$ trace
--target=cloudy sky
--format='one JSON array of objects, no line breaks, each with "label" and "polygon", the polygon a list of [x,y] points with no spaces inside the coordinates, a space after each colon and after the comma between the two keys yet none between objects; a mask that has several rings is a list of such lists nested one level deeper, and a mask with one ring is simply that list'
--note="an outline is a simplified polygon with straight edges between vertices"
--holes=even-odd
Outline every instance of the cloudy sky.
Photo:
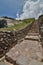
[{"label": "cloudy sky", "polygon": [[43,0],[0,0],[0,17],[3,16],[7,16],[19,19],[29,18],[33,17],[38,18],[39,15],[43,14]]}]

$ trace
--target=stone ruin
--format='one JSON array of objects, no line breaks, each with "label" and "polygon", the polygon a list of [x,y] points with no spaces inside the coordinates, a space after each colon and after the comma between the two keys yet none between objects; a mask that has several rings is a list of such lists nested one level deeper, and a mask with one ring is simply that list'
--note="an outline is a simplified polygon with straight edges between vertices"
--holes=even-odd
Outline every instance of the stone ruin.
[{"label": "stone ruin", "polygon": [[10,49],[18,43],[16,42],[20,42],[24,40],[21,39],[23,39],[28,32],[28,31],[32,25],[34,21],[31,23],[31,24],[20,30],[16,31],[15,29],[11,31],[3,31],[5,30],[1,31],[0,32],[0,58],[2,58],[6,53],[6,52],[10,51],[8,50]]},{"label": "stone ruin", "polygon": [[9,31],[6,32],[4,31],[5,32],[1,31],[0,34],[0,58],[4,56],[6,52],[8,52],[10,48],[12,48],[17,42],[13,33]]},{"label": "stone ruin", "polygon": [[[15,65],[25,65],[26,64],[27,65],[28,62],[32,61],[27,58],[26,58],[29,54],[28,54],[28,49],[29,49],[30,52],[29,45],[31,45],[32,43],[33,47],[30,47],[34,49],[33,47],[34,47],[34,43],[36,43],[37,44],[39,42],[39,39],[38,39],[38,42],[35,40],[35,41],[32,41],[31,40],[27,42],[25,39],[25,42],[19,44],[17,44],[17,41],[13,33],[9,31],[6,32],[2,32],[2,31],[0,32],[0,58],[3,57],[5,55],[5,58],[7,61],[11,62],[11,63],[14,62]],[[42,50],[43,51],[43,16],[40,16],[38,20],[38,24],[39,24],[39,35],[40,35],[40,42],[41,42]],[[17,31],[16,35],[18,40],[18,39],[19,36],[19,40],[22,37],[22,35],[25,35],[23,34],[21,35],[21,33],[23,31],[24,32],[24,29],[21,31],[20,29],[19,33]],[[20,55],[17,57],[17,60],[15,61],[16,56],[18,55],[18,52],[20,52],[20,54],[22,54],[22,55]],[[34,58],[35,57],[37,60],[38,56],[36,56],[34,53],[33,55],[35,55],[35,56],[31,57]],[[29,47],[25,48],[24,47],[26,47],[25,44]],[[38,49],[37,51],[34,52],[40,51],[40,49]],[[24,45],[24,47],[22,48],[21,45],[23,46]],[[28,29],[26,28],[25,32]],[[19,47],[19,51],[17,51]],[[24,57],[25,54],[27,55]],[[33,50],[31,49],[33,53]],[[7,51],[8,53],[6,54]],[[28,43],[30,44],[28,45]],[[37,47],[36,45],[35,47]],[[20,50],[22,50],[22,52]],[[28,33],[26,32],[26,33]],[[31,44],[30,43],[31,42]],[[16,47],[16,46],[18,46]],[[25,50],[25,52],[24,51]],[[11,51],[11,53],[10,52]],[[12,59],[14,59],[12,60]],[[36,62],[36,63],[38,63]],[[32,65],[30,64],[30,65]],[[32,42],[33,42],[33,43]],[[17,45],[16,44],[17,44]],[[14,47],[13,46],[14,46]],[[13,47],[13,48],[12,47]],[[12,48],[12,49],[11,48]],[[28,48],[28,49],[27,49]],[[37,48],[36,49],[37,49]],[[10,50],[9,49],[10,49]],[[16,49],[16,50],[15,50]],[[23,50],[22,50],[23,49]],[[8,52],[9,51],[9,52]],[[32,53],[31,53],[32,54]],[[43,53],[42,53],[43,54]],[[23,56],[22,55],[23,55]],[[11,56],[11,57],[10,57]],[[23,60],[22,60],[23,59]],[[32,59],[33,60],[33,59]],[[24,61],[24,62],[23,62]],[[22,63],[23,62],[23,63]],[[25,62],[25,63],[24,63]],[[27,62],[27,63],[26,62]],[[28,64],[29,65],[29,64]],[[34,64],[35,65],[35,64]],[[41,65],[41,64],[40,65]],[[43,65],[43,64],[42,65]]]}]

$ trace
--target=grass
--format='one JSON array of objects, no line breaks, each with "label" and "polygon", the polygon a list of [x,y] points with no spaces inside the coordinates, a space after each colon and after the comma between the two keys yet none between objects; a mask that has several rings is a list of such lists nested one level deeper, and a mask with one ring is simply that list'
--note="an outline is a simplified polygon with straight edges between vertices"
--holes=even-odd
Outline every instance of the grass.
[{"label": "grass", "polygon": [[21,24],[16,24],[13,26],[7,28],[7,30],[11,30],[16,29],[17,30],[24,27],[26,24],[27,23],[19,23]]},{"label": "grass", "polygon": [[[22,20],[22,23],[14,24],[15,25],[7,28],[5,29],[9,30],[10,30],[10,31],[14,29],[18,30],[26,26],[35,20],[33,19],[35,18],[29,18],[31,19],[26,19]],[[3,28],[0,29],[1,30],[3,30]],[[21,22],[21,21],[20,20],[20,22]]]}]

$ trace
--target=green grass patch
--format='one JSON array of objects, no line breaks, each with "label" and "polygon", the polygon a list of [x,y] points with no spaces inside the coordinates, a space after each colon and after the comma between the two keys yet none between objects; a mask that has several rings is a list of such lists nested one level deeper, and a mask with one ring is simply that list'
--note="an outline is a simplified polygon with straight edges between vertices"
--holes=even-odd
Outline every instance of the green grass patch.
[{"label": "green grass patch", "polygon": [[[36,19],[33,18],[29,18],[31,19],[26,19],[19,21],[20,22],[17,24],[13,24],[15,25],[7,28],[6,29],[11,31],[11,30],[15,29],[18,30],[26,26],[31,23]],[[0,29],[0,30],[4,30],[2,29]],[[19,23],[21,22],[23,23]]]},{"label": "green grass patch", "polygon": [[7,28],[7,30],[11,30],[16,29],[17,30],[24,27],[26,24],[27,23],[22,22],[24,23],[16,24],[13,26]]}]

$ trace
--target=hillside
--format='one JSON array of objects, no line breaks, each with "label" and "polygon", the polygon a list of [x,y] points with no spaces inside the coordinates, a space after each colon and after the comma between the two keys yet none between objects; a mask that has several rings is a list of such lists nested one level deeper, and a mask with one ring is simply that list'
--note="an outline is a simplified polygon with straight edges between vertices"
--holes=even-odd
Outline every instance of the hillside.
[{"label": "hillside", "polygon": [[24,27],[34,21],[36,19],[33,18],[21,20],[16,20],[11,18],[5,17],[1,17],[0,20],[6,20],[7,24],[7,28],[0,28],[0,30],[4,30],[2,29],[6,30],[4,29],[9,30],[10,30],[10,31],[14,29],[18,30]]},{"label": "hillside", "polygon": [[[11,30],[15,29],[18,30],[23,28],[29,24],[31,24],[31,22],[33,22],[34,20],[34,22],[29,32],[34,32],[32,33],[37,32],[35,33],[39,32],[38,28],[39,26],[38,21],[42,21],[43,18],[43,15],[39,16],[39,17],[36,21],[35,18],[30,18],[22,20],[18,20],[5,16],[1,17],[0,20],[6,20],[7,24],[7,29],[6,27],[4,28],[0,28],[0,31],[5,30],[13,31]],[[43,23],[43,22],[42,22],[42,23]]]}]

